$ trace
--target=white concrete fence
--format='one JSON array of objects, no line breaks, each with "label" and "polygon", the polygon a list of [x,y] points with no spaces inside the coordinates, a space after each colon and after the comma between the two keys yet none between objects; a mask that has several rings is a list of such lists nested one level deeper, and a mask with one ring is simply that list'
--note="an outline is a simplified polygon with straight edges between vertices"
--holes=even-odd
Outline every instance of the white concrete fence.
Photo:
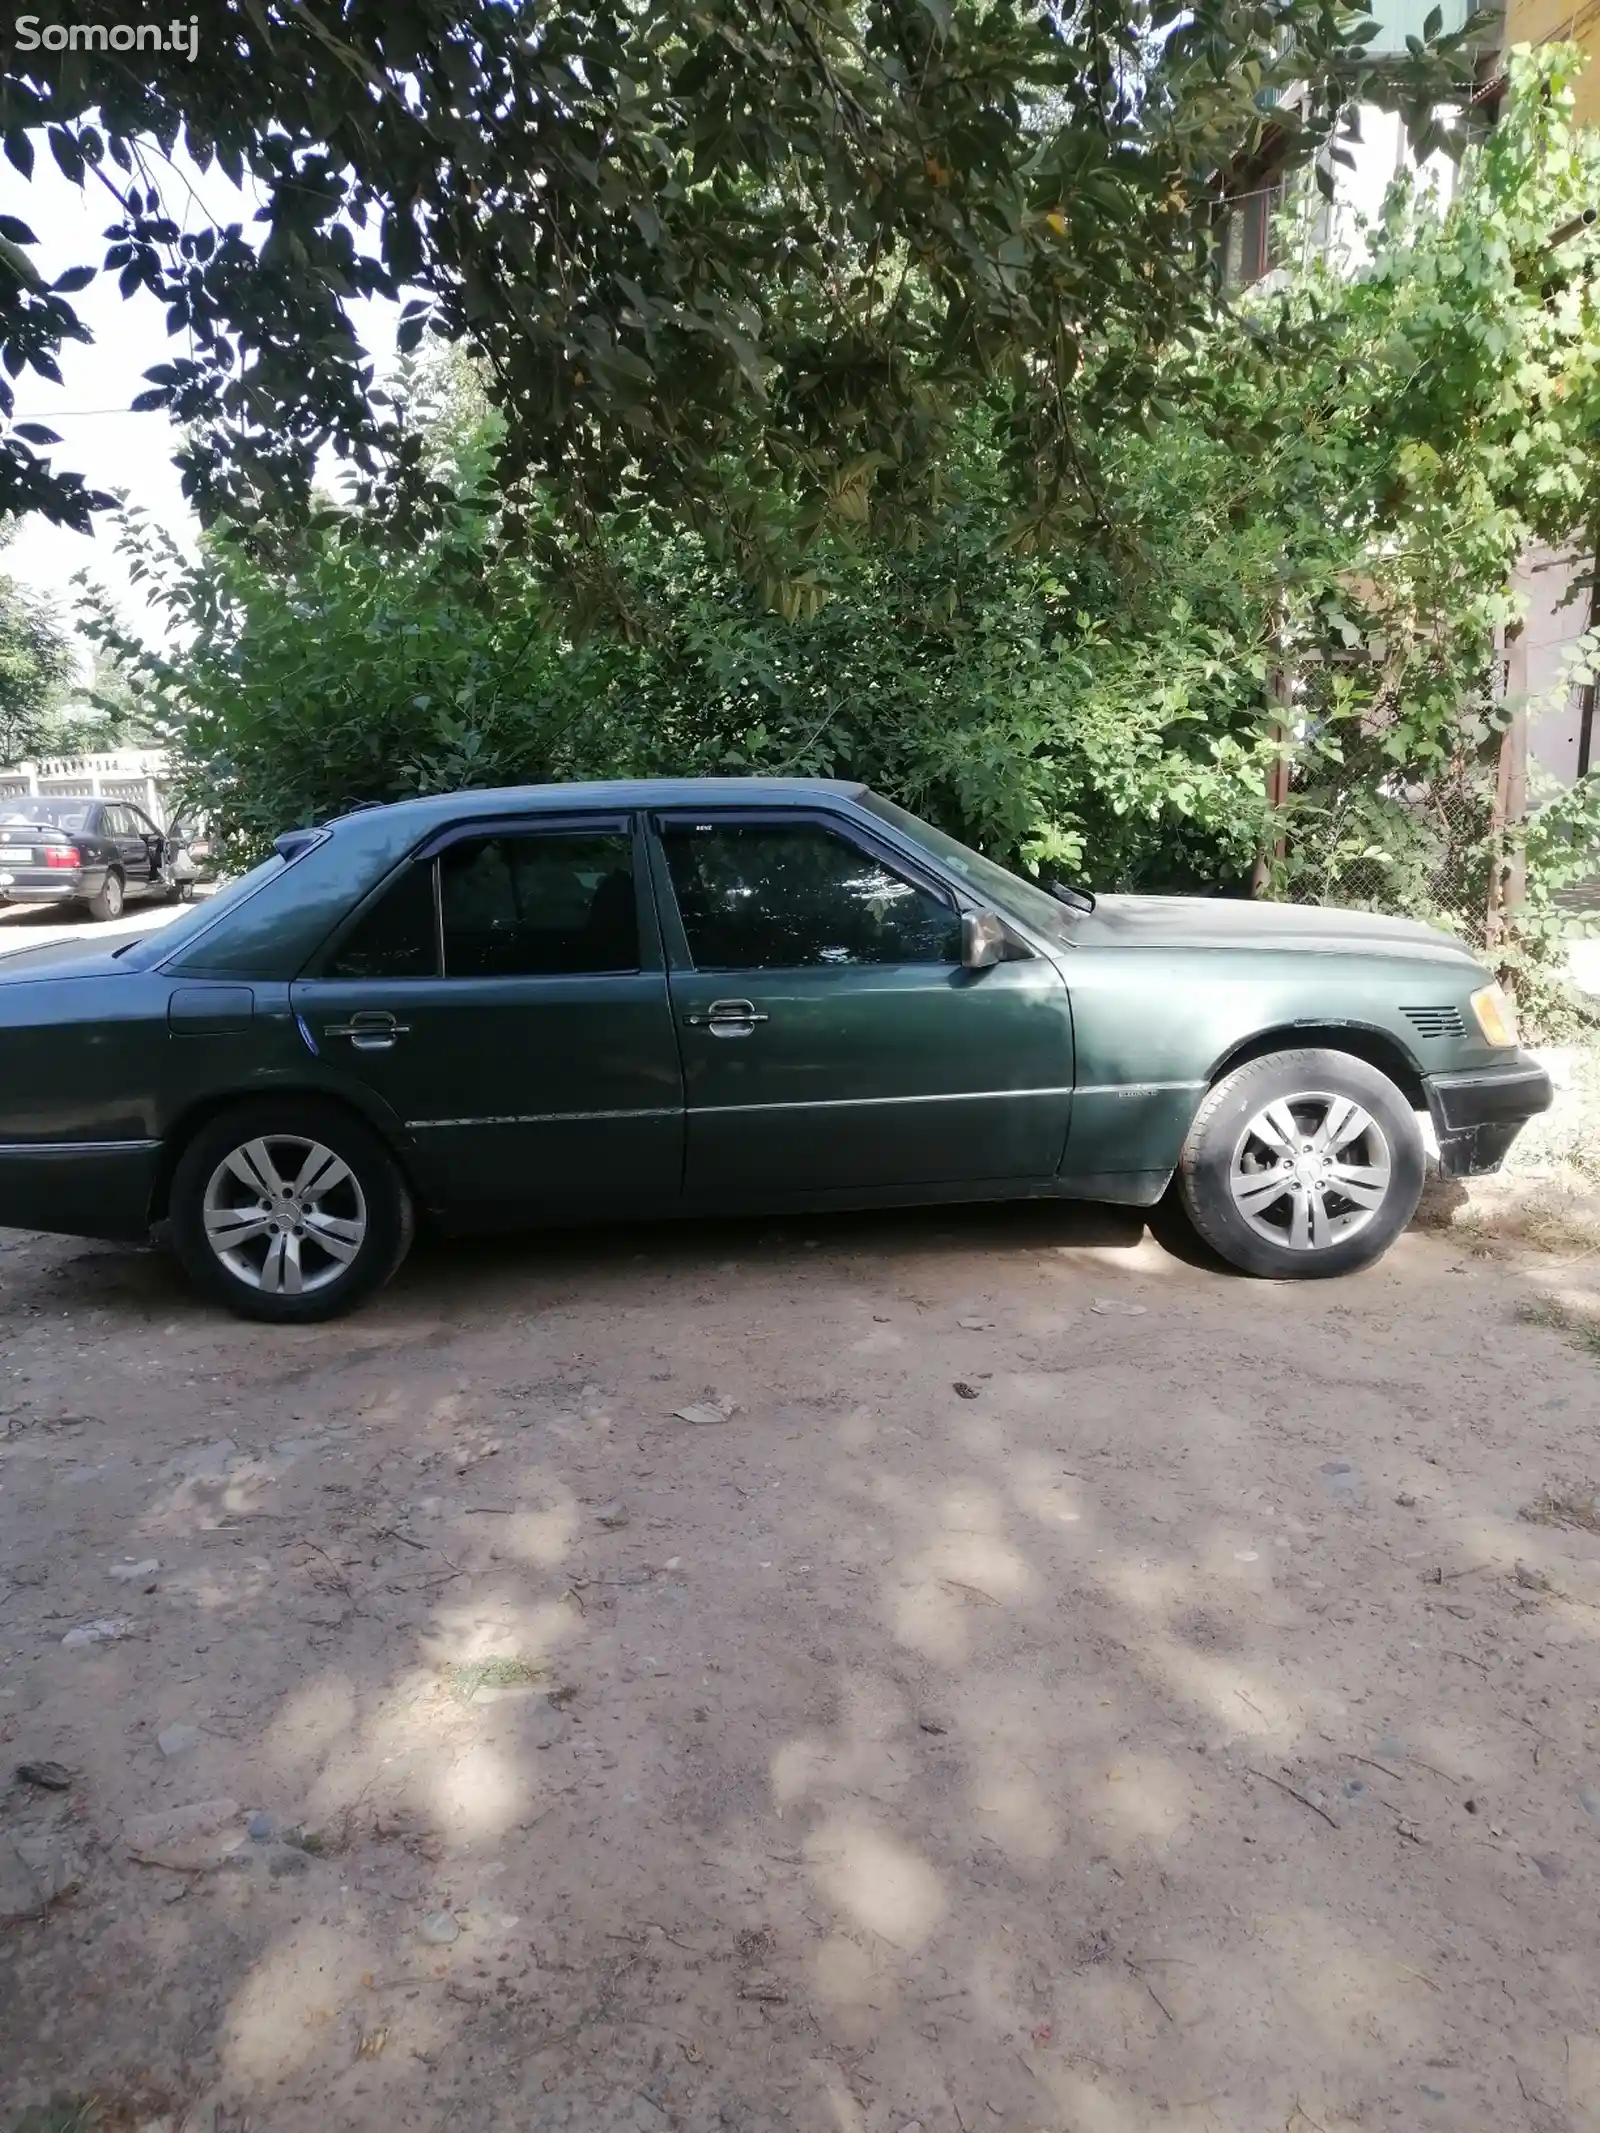
[{"label": "white concrete fence", "polygon": [[20,797],[99,798],[131,802],[144,810],[164,830],[167,826],[167,759],[161,750],[119,750],[75,758],[23,763],[0,771],[0,805]]}]

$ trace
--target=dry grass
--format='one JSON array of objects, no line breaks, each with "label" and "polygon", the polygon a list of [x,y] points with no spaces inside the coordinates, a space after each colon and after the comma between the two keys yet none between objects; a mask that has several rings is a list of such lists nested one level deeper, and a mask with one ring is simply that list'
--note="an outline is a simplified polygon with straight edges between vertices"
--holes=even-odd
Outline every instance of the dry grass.
[{"label": "dry grass", "polygon": [[470,1703],[483,1689],[510,1689],[533,1686],[547,1671],[544,1667],[514,1655],[487,1658],[479,1661],[454,1665],[447,1670],[446,1679],[450,1694],[459,1702]]},{"label": "dry grass", "polygon": [[1518,1516],[1526,1522],[1560,1528],[1577,1528],[1600,1535],[1600,1491],[1590,1484],[1557,1484],[1520,1509]]},{"label": "dry grass", "polygon": [[1573,1305],[1549,1298],[1523,1300],[1517,1305],[1515,1315],[1520,1323],[1544,1326],[1561,1333],[1575,1344],[1600,1358],[1600,1308]]},{"label": "dry grass", "polygon": [[1420,1228],[1453,1237],[1481,1256],[1490,1256],[1503,1246],[1520,1246],[1555,1258],[1580,1259],[1600,1255],[1600,1195],[1554,1180],[1504,1176],[1478,1181],[1435,1180],[1426,1190],[1415,1221]]},{"label": "dry grass", "polygon": [[1530,1120],[1514,1144],[1506,1165],[1508,1176],[1531,1170],[1553,1175],[1573,1194],[1600,1192],[1600,1045],[1589,1043],[1574,1049],[1568,1077],[1558,1089],[1556,1102],[1550,1111]]},{"label": "dry grass", "polygon": [[9,2133],[92,2133],[103,2124],[99,2099],[91,2098],[79,2102],[64,2101],[45,2106],[32,2106],[22,2112],[20,2116],[10,2122]]},{"label": "dry grass", "polygon": [[1600,1256],[1600,1049],[1590,1045],[1576,1053],[1562,1079],[1553,1110],[1530,1121],[1515,1142],[1501,1174],[1462,1182],[1435,1178],[1426,1189],[1417,1218],[1419,1227],[1448,1235],[1483,1257],[1512,1246],[1571,1260]]}]

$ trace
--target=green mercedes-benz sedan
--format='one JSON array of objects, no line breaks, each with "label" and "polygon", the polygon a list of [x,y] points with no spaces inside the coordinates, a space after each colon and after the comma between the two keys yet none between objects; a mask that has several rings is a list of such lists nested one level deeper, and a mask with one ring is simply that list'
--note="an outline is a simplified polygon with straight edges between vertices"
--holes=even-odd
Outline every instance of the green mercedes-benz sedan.
[{"label": "green mercedes-benz sedan", "polygon": [[1493,1170],[1551,1085],[1524,1053],[1503,993],[1457,941],[1421,925],[1352,911],[1049,891],[1010,873],[858,785],[798,780],[694,780],[523,788],[414,800],[284,835],[266,862],[166,928],[108,950],[83,941],[24,951],[0,963],[0,1223],[130,1240],[162,1226],[202,1289],[249,1317],[298,1322],[339,1313],[391,1276],[421,1215],[443,1230],[744,1210],[817,1209],[1036,1196],[1154,1205],[1174,1179],[1197,1230],[1235,1267],[1275,1278],[1340,1274],[1374,1260],[1411,1218],[1423,1180],[1426,1111],[1448,1174]]}]

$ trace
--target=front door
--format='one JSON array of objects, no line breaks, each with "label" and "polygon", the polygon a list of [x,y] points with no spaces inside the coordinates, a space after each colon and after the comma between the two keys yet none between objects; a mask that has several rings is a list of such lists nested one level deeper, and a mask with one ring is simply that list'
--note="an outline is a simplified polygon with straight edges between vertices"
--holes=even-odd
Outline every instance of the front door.
[{"label": "front door", "polygon": [[838,817],[743,813],[660,816],[656,860],[672,947],[671,995],[683,1060],[688,1124],[686,1197],[699,1204],[992,1182],[1000,1189],[1054,1175],[1065,1145],[1074,1069],[1067,989],[1055,967],[1017,941],[1013,959],[973,972],[960,965],[960,913],[953,893]]},{"label": "front door", "polygon": [[464,1215],[582,1215],[676,1206],[680,1195],[683,1127],[681,1077],[654,913],[627,818],[546,823],[525,819],[451,832],[362,908],[325,958],[320,974],[297,982],[292,999],[307,1038],[332,1073],[364,1082],[406,1126],[421,1184],[430,1205]]},{"label": "front door", "polygon": [[151,888],[155,872],[152,849],[142,832],[142,823],[135,808],[121,804],[108,804],[104,810],[104,830],[116,843],[127,889],[134,894],[143,894]]}]

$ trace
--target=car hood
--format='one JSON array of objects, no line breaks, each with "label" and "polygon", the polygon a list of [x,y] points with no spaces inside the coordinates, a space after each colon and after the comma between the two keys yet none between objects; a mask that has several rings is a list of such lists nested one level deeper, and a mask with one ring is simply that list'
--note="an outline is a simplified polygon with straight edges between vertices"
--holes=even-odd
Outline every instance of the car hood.
[{"label": "car hood", "polygon": [[1450,934],[1415,921],[1354,909],[1241,900],[1158,896],[1111,895],[1098,898],[1094,913],[1085,917],[1074,934],[1079,943],[1122,947],[1289,950],[1331,953],[1386,954],[1475,965],[1473,952]]}]

